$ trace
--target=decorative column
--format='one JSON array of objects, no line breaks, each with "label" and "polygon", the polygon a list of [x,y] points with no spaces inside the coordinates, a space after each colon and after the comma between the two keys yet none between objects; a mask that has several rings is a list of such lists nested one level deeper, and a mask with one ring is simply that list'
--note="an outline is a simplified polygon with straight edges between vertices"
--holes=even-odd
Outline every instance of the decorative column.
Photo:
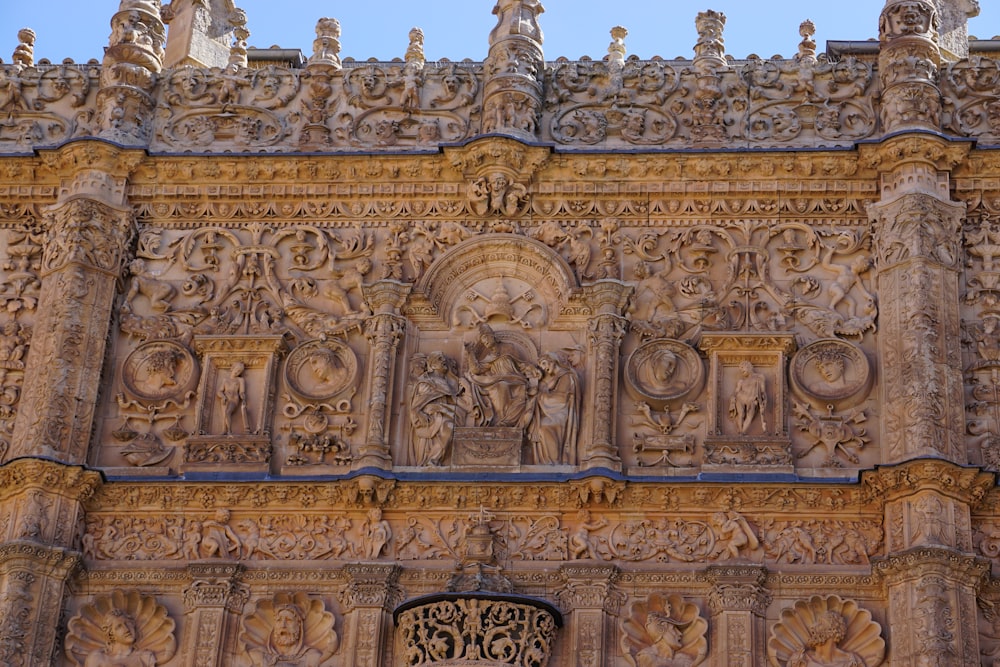
[{"label": "decorative column", "polygon": [[344,568],[349,580],[347,587],[341,595],[340,601],[345,613],[351,615],[351,622],[345,630],[344,649],[352,655],[354,667],[380,667],[384,661],[384,647],[390,645],[389,614],[402,600],[397,584],[401,570],[397,565],[351,564]]},{"label": "decorative column", "polygon": [[888,615],[892,665],[946,664],[979,665],[979,642],[976,599],[980,583],[991,569],[988,561],[973,554],[972,511],[993,486],[993,475],[974,469],[964,468],[942,460],[921,460],[865,473],[861,481],[874,496],[885,500],[886,557],[873,562],[873,570],[884,580],[889,600]]},{"label": "decorative column", "polygon": [[620,345],[627,330],[627,319],[622,315],[632,291],[632,287],[616,280],[603,280],[584,287],[586,301],[594,314],[589,323],[588,376],[593,379],[587,391],[587,408],[583,412],[590,415],[590,444],[581,443],[580,468],[606,468],[621,471],[621,460],[614,442],[618,369]]},{"label": "decorative column", "polygon": [[54,664],[53,655],[62,648],[56,645],[57,627],[65,592],[65,582],[80,563],[80,554],[75,548],[74,527],[82,522],[81,502],[92,495],[101,482],[100,473],[44,460],[21,458],[0,467],[0,516],[10,519],[0,523],[0,664],[12,667]]},{"label": "decorative column", "polygon": [[46,212],[48,231],[41,263],[42,286],[39,298],[38,315],[25,370],[25,382],[9,456],[43,456],[71,463],[85,462],[93,421],[117,285],[135,233],[134,215],[125,202],[125,184],[128,173],[143,159],[143,151],[129,151],[100,142],[71,143],[41,156],[48,164],[67,173],[61,184],[59,201]]},{"label": "decorative column", "polygon": [[559,573],[564,586],[555,593],[563,610],[568,613],[566,636],[564,643],[568,655],[574,656],[573,667],[603,667],[606,663],[605,656],[614,656],[618,648],[608,645],[605,619],[609,616],[616,617],[625,598],[624,594],[616,589],[615,582],[618,576],[618,568],[614,566],[587,566],[565,565],[560,568]]},{"label": "decorative column", "polygon": [[399,314],[412,286],[392,280],[381,280],[364,288],[365,297],[374,314],[365,322],[365,334],[371,346],[368,379],[369,388],[367,437],[354,463],[355,469],[370,467],[389,469],[392,464],[389,446],[387,439],[389,412],[387,408],[393,385],[393,373],[398,345],[406,330],[406,319]]},{"label": "decorative column", "polygon": [[493,10],[499,21],[489,36],[489,53],[484,64],[485,76],[482,131],[486,133],[499,133],[530,141],[536,139],[543,97],[544,58],[542,49],[543,35],[537,19],[544,10],[539,0],[499,0]]},{"label": "decorative column", "polygon": [[765,615],[773,597],[764,587],[767,571],[763,566],[711,566],[704,575],[712,584],[708,599],[709,607],[712,615],[711,648],[709,652],[711,664],[721,667],[763,667],[767,664],[765,653],[766,641]]},{"label": "decorative column", "polygon": [[233,563],[215,564],[190,564],[187,569],[193,581],[184,590],[184,605],[187,618],[186,644],[183,654],[190,657],[193,667],[221,667],[235,663],[236,656],[223,653],[222,647],[236,645],[227,639],[236,636],[239,620],[250,593],[249,588],[238,581],[245,568],[241,565]]}]

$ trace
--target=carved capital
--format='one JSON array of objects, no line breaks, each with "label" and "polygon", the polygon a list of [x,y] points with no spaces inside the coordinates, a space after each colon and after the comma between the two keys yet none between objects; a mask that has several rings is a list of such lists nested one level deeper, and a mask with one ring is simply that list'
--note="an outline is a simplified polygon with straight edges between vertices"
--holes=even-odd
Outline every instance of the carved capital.
[{"label": "carved capital", "polygon": [[916,580],[932,575],[943,576],[961,585],[977,588],[990,571],[990,561],[976,556],[959,553],[949,549],[930,547],[919,547],[883,558],[872,559],[873,572],[889,586],[902,582]]},{"label": "carved capital", "polygon": [[953,169],[964,161],[970,152],[972,145],[970,141],[952,141],[938,135],[929,133],[910,134],[895,136],[878,143],[864,143],[859,146],[860,162],[862,166],[879,170],[883,172],[893,170],[905,164],[915,163],[924,165],[939,171],[947,171]]},{"label": "carved capital", "polygon": [[390,280],[382,280],[375,283],[363,286],[365,299],[375,315],[394,315],[399,313],[413,285]]},{"label": "carved capital", "polygon": [[772,599],[772,594],[763,586],[767,576],[766,568],[758,566],[711,566],[705,572],[705,578],[712,583],[708,598],[709,606],[714,616],[729,611],[748,611],[759,617],[763,617]]},{"label": "carved capital", "polygon": [[397,565],[357,564],[350,564],[343,568],[349,579],[349,583],[340,596],[340,601],[346,612],[359,608],[379,608],[389,612],[402,602],[403,594],[397,583],[402,569]]},{"label": "carved capital", "polygon": [[45,275],[71,264],[76,264],[107,273],[116,277],[120,275],[135,232],[134,213],[130,210],[115,208],[96,200],[78,197],[49,208],[46,214],[49,230],[42,259],[42,270]]},{"label": "carved capital", "polygon": [[547,147],[525,145],[521,142],[507,137],[492,136],[477,139],[459,147],[447,147],[443,150],[452,167],[470,182],[493,173],[504,173],[514,182],[527,183],[550,161],[551,149]]},{"label": "carved capital", "polygon": [[19,458],[10,461],[0,467],[0,502],[18,495],[27,489],[43,489],[48,492],[82,502],[93,496],[102,483],[102,478],[99,472],[86,469],[82,466],[66,465],[58,462],[33,458]]},{"label": "carved capital", "polygon": [[558,571],[563,583],[561,587],[555,592],[555,596],[563,610],[590,609],[601,609],[616,615],[627,596],[615,586],[620,572],[616,566],[594,566],[562,565]]},{"label": "carved capital", "polygon": [[245,569],[243,565],[232,563],[199,563],[189,565],[187,569],[193,580],[184,590],[184,607],[188,613],[200,607],[220,607],[237,614],[241,613],[250,596],[250,588],[238,582]]}]

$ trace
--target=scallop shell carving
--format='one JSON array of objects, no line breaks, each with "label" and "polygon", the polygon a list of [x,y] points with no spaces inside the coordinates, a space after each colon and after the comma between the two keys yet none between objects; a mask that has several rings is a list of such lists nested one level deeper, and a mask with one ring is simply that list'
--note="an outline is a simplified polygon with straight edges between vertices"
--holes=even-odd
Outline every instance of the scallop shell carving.
[{"label": "scallop shell carving", "polygon": [[[678,594],[663,595],[654,593],[646,600],[633,603],[629,608],[629,615],[622,623],[621,645],[623,653],[633,667],[693,667],[702,663],[707,655],[708,647],[706,636],[708,625],[695,604],[687,602]],[[676,630],[676,646],[658,653],[656,646],[658,640],[656,626],[658,622],[662,627],[671,626]]]},{"label": "scallop shell carving", "polygon": [[[798,600],[793,608],[782,610],[781,620],[772,627],[767,646],[770,663],[777,667],[785,667],[793,657],[802,656],[804,651],[808,651],[812,630],[825,614],[832,613],[839,614],[845,622],[844,636],[836,645],[843,655],[852,656],[853,662],[844,656],[829,664],[834,666],[858,664],[857,659],[863,661],[864,667],[876,667],[884,662],[885,654],[885,642],[881,635],[882,627],[873,620],[870,612],[861,608],[853,600],[843,600],[838,596],[832,595],[827,597],[814,596],[808,600]],[[802,664],[823,664],[814,660]]]},{"label": "scallop shell carving", "polygon": [[258,601],[253,612],[245,618],[240,639],[247,653],[257,650],[269,653],[271,634],[275,626],[276,614],[282,607],[296,607],[302,623],[302,632],[301,643],[304,648],[313,649],[320,654],[318,664],[323,664],[333,656],[339,646],[339,638],[335,630],[335,618],[333,613],[326,611],[324,603],[320,600],[312,599],[304,592],[296,593],[277,593],[271,598]]},{"label": "scallop shell carving", "polygon": [[107,648],[107,632],[104,627],[112,616],[125,614],[134,622],[135,634],[132,654],[146,653],[155,659],[155,665],[165,664],[174,656],[177,646],[174,634],[175,622],[168,616],[167,609],[158,603],[154,597],[145,596],[136,591],[125,592],[118,590],[107,596],[98,597],[81,609],[79,614],[69,621],[65,643],[67,655],[73,665],[84,665],[90,656]]}]

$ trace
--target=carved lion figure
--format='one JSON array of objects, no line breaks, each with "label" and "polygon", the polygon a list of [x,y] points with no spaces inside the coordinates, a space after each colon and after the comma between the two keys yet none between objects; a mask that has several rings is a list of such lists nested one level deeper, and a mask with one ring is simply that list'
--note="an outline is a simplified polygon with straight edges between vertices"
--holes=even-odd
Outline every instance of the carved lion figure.
[{"label": "carved lion figure", "polygon": [[248,658],[243,664],[253,667],[276,665],[295,665],[301,667],[319,667],[326,664],[339,647],[339,638],[334,628],[335,622],[334,615],[326,610],[322,601],[309,598],[304,592],[294,593],[278,593],[271,598],[258,601],[255,610],[245,618],[240,640]]},{"label": "carved lion figure", "polygon": [[833,595],[826,597],[814,596],[808,600],[799,600],[793,607],[782,611],[781,620],[773,626],[767,645],[769,659],[772,665],[779,667],[875,667],[883,663],[885,655],[885,642],[881,636],[881,626],[872,619],[870,612],[859,607],[856,602]]},{"label": "carved lion figure", "polygon": [[69,632],[65,642],[66,653],[72,664],[87,667],[152,667],[166,663],[174,656],[177,647],[174,634],[175,622],[168,616],[166,608],[156,602],[155,598],[142,595],[136,591],[125,592],[118,590],[109,595],[98,597],[91,603],[84,606],[68,625]]},{"label": "carved lion figure", "polygon": [[706,636],[708,624],[701,616],[697,606],[686,601],[678,594],[663,595],[654,593],[645,601],[637,601],[630,606],[628,615],[622,624],[621,646],[624,654],[634,667],[693,667],[702,663],[707,655],[708,647]]}]

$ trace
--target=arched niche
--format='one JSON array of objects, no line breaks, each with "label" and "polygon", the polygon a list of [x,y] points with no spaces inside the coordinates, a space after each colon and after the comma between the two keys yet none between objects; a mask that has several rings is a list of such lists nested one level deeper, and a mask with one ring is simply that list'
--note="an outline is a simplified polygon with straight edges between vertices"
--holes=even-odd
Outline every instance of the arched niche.
[{"label": "arched niche", "polygon": [[[541,328],[550,325],[566,312],[575,313],[580,309],[571,305],[580,297],[580,285],[569,264],[557,253],[540,241],[519,235],[500,233],[470,239],[453,247],[434,262],[416,284],[406,308],[406,314],[423,329],[451,329],[472,326],[478,317],[485,321],[507,321],[525,328]],[[505,314],[504,298],[510,311]]]}]

